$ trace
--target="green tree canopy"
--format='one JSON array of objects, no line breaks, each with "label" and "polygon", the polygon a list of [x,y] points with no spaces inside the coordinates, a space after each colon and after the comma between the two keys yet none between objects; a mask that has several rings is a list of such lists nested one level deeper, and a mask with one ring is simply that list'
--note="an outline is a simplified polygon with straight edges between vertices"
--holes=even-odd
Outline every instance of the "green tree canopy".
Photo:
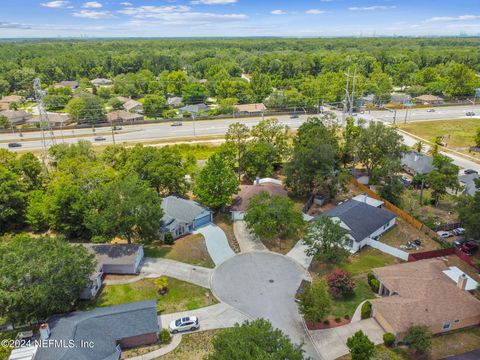
[{"label": "green tree canopy", "polygon": [[428,327],[421,325],[413,325],[408,329],[406,334],[404,338],[404,342],[407,343],[408,347],[413,350],[419,355],[424,355],[429,353],[432,347],[432,334]]},{"label": "green tree canopy", "polygon": [[80,97],[71,99],[68,103],[66,107],[66,111],[70,114],[71,118],[78,123],[84,123],[95,124],[101,122],[105,120],[104,105],[102,99],[94,95],[90,94],[84,94]]},{"label": "green tree canopy", "polygon": [[94,270],[94,255],[89,253],[84,246],[76,245],[71,245],[62,239],[46,237],[33,238],[23,235],[7,239],[0,243],[0,301],[0,316],[4,317],[17,323],[43,320],[53,314],[71,311],[74,302],[77,300]]},{"label": "green tree canopy", "polygon": [[315,322],[319,322],[325,319],[329,313],[331,308],[331,301],[324,282],[320,281],[314,283],[311,285],[306,285],[304,291],[300,296],[299,311],[304,316],[305,320]]},{"label": "green tree canopy", "polygon": [[21,224],[23,220],[26,203],[27,195],[25,187],[22,183],[20,177],[13,172],[1,165],[0,166],[0,234],[8,230],[14,229],[16,225]]},{"label": "green tree canopy", "polygon": [[162,116],[163,111],[166,107],[166,100],[164,96],[152,94],[150,95],[146,95],[144,99],[143,107],[144,113],[146,116],[155,118],[155,119]]},{"label": "green tree canopy", "polygon": [[364,331],[359,330],[352,336],[347,339],[347,345],[350,350],[352,360],[369,360],[373,357],[375,350],[375,344],[368,338],[369,337],[362,332]]},{"label": "green tree canopy", "polygon": [[447,194],[447,190],[451,189],[455,190],[459,187],[458,178],[459,167],[454,164],[452,159],[446,156],[438,154],[433,157],[433,165],[434,169],[426,176],[426,183],[432,191],[432,198],[436,206],[437,206],[441,197]]}]

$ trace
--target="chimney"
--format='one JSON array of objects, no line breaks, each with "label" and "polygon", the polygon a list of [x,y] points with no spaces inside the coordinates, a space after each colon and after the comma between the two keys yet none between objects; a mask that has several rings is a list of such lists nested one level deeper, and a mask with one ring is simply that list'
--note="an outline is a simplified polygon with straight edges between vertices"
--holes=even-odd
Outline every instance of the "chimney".
[{"label": "chimney", "polygon": [[256,177],[255,184],[257,186],[261,185],[260,184],[260,178],[258,177]]},{"label": "chimney", "polygon": [[461,274],[463,275],[460,275],[457,283],[458,288],[465,290],[467,285],[467,280],[468,280],[466,275],[465,274]]},{"label": "chimney", "polygon": [[46,340],[49,338],[50,334],[50,329],[48,323],[42,323],[40,326],[39,331],[40,329],[40,336],[42,340]]}]

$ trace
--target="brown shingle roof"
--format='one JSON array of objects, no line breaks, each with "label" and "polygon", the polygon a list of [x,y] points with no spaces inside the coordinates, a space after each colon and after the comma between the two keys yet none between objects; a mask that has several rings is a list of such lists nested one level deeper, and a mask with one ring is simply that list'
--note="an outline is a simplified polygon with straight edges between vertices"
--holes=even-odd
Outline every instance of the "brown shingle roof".
[{"label": "brown shingle roof", "polygon": [[287,192],[283,186],[274,183],[267,182],[257,185],[240,185],[240,191],[235,199],[231,208],[231,211],[246,211],[248,205],[251,198],[256,195],[263,191],[267,191],[270,195],[287,196]]},{"label": "brown shingle roof", "polygon": [[442,260],[436,259],[428,259],[419,261],[400,264],[374,269],[374,273],[383,285],[387,287],[390,291],[399,294],[378,299],[374,301],[374,307],[392,327],[396,333],[404,333],[411,325],[441,326],[446,321],[460,320],[480,315],[480,302],[468,292],[457,287],[457,284],[447,277],[442,271],[448,268]]},{"label": "brown shingle roof", "polygon": [[23,100],[25,98],[22,96],[15,95],[11,95],[9,96],[5,96],[0,99],[0,102],[5,103],[19,102]]},{"label": "brown shingle roof", "polygon": [[422,101],[443,101],[443,98],[434,95],[426,94],[424,95],[420,95],[422,96],[415,97],[415,100]]},{"label": "brown shingle roof", "polygon": [[242,112],[253,113],[265,111],[267,109],[265,105],[262,103],[253,103],[255,104],[234,105],[238,112]]},{"label": "brown shingle roof", "polygon": [[120,120],[123,121],[129,121],[133,120],[143,119],[143,116],[138,114],[122,110],[118,110],[120,111],[114,111],[107,114],[107,118],[109,122],[114,121]]}]

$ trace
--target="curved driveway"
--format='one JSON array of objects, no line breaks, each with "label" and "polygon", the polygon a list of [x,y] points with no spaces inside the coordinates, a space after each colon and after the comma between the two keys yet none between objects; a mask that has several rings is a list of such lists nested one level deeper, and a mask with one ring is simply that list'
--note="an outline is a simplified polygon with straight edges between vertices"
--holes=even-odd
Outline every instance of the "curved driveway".
[{"label": "curved driveway", "polygon": [[219,299],[253,318],[265,318],[271,321],[272,325],[280,329],[289,336],[296,343],[304,343],[305,354],[316,360],[319,357],[305,330],[294,299],[295,293],[302,279],[308,277],[307,271],[296,262],[285,256],[269,252],[249,252],[247,253],[239,254],[229,259],[216,268],[212,276],[211,283],[212,290]]}]

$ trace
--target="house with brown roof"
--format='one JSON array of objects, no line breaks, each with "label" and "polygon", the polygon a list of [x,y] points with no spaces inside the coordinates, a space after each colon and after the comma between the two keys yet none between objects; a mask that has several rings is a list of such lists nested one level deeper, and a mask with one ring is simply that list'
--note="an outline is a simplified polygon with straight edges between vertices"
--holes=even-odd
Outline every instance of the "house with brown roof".
[{"label": "house with brown roof", "polygon": [[230,211],[231,211],[233,220],[243,220],[245,212],[252,197],[264,191],[268,192],[271,195],[284,196],[286,197],[288,193],[284,187],[281,181],[275,179],[267,178],[262,179],[257,179],[253,185],[240,185],[240,192],[238,193],[233,201]]},{"label": "house with brown roof", "polygon": [[131,99],[129,100],[123,104],[124,109],[127,111],[131,112],[142,113],[143,111],[143,106],[140,102]]},{"label": "house with brown roof", "polygon": [[22,102],[25,98],[23,96],[15,95],[11,95],[9,96],[5,96],[0,99],[0,110],[8,110],[11,108],[11,104],[14,103],[18,103]]},{"label": "house with brown roof", "polygon": [[32,118],[32,114],[29,113],[23,110],[16,111],[14,110],[3,110],[5,111],[0,111],[0,116],[5,116],[11,124],[15,126],[18,125],[23,124],[28,120]]},{"label": "house with brown roof", "polygon": [[414,100],[417,104],[434,105],[440,105],[444,104],[444,99],[440,97],[434,95],[426,94],[427,95],[422,95],[414,98]]},{"label": "house with brown roof", "polygon": [[70,87],[73,90],[77,89],[79,86],[79,82],[77,81],[62,81],[55,84],[54,85],[55,89],[56,88]]},{"label": "house with brown roof", "polygon": [[[64,126],[70,124],[72,120],[68,114],[52,113],[48,113],[48,121],[51,127],[59,127]],[[27,121],[27,124],[38,126],[42,123],[42,121],[41,117],[37,115]]]},{"label": "house with brown roof", "polygon": [[446,332],[480,324],[480,301],[466,290],[471,287],[471,278],[458,269],[449,268],[441,259],[429,259],[393,265],[381,268],[373,269],[373,273],[380,283],[379,293],[382,297],[373,301],[373,316],[384,329],[385,331],[393,333],[398,341],[402,340],[409,328],[413,325],[425,325],[435,334],[440,334]]},{"label": "house with brown roof", "polygon": [[143,121],[144,119],[143,115],[136,113],[121,110],[117,111],[114,111],[107,114],[107,118],[109,122],[116,123],[133,123],[139,121]]},{"label": "house with brown roof", "polygon": [[267,109],[265,105],[262,103],[252,103],[254,104],[249,104],[235,105],[234,107],[236,110],[237,114],[242,114],[249,115],[260,114],[264,113]]}]

